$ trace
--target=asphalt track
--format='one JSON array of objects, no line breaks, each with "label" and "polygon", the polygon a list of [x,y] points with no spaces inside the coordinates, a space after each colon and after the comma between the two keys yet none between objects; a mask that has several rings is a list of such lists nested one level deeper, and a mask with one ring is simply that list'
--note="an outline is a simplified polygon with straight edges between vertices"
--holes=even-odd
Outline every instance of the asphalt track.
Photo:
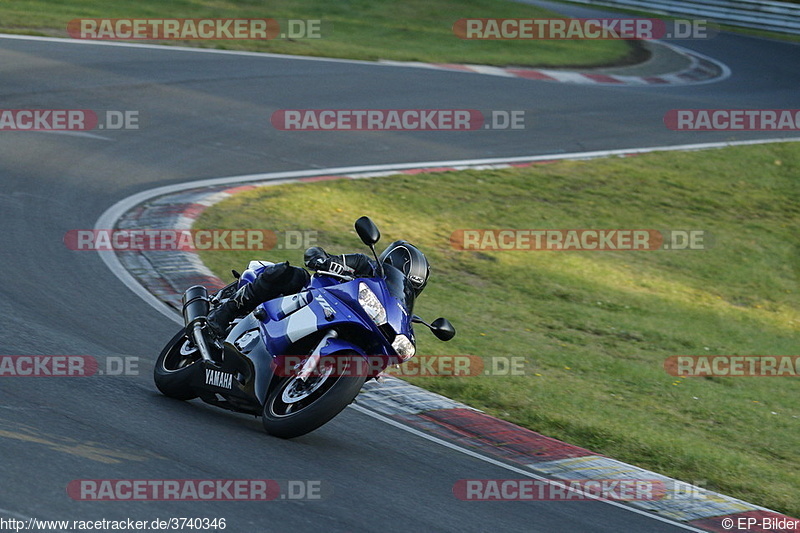
[{"label": "asphalt track", "polygon": [[[217,176],[340,166],[513,156],[760,138],[766,133],[675,133],[663,127],[663,113],[674,108],[794,108],[799,80],[796,45],[723,33],[715,39],[682,44],[728,64],[733,74],[725,81],[700,86],[643,88],[570,85],[360,63],[33,40],[0,37],[0,96],[3,108],[139,110],[141,126],[137,131],[97,131],[90,135],[0,132],[0,256],[2,260],[0,353],[53,355],[138,356],[140,376],[69,378],[3,378],[0,382],[0,516],[58,519],[226,517],[229,531],[648,531],[682,531],[680,527],[599,502],[458,502],[451,489],[456,480],[519,477],[500,467],[435,444],[350,409],[319,431],[289,442],[265,436],[257,419],[221,411],[195,402],[181,404],[158,395],[151,381],[151,362],[176,327],[128,290],[106,267],[96,253],[68,251],[61,241],[67,230],[92,228],[100,213],[122,198],[158,186]],[[534,120],[522,131],[366,133],[289,133],[272,129],[269,114],[281,108],[451,108],[530,110]],[[295,502],[80,502],[67,497],[66,485],[74,479],[191,479],[234,479],[321,480],[329,493],[323,500]]]}]

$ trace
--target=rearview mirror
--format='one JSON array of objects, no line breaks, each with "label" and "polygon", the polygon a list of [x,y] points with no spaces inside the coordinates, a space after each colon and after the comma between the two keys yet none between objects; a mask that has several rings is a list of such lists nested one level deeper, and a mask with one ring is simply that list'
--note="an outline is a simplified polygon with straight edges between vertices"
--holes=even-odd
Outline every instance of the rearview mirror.
[{"label": "rearview mirror", "polygon": [[452,324],[446,318],[438,318],[431,323],[430,328],[434,335],[439,339],[443,341],[449,341],[456,335],[456,331]]},{"label": "rearview mirror", "polygon": [[362,216],[356,221],[354,226],[363,243],[369,246],[373,246],[380,240],[380,231],[368,216]]}]

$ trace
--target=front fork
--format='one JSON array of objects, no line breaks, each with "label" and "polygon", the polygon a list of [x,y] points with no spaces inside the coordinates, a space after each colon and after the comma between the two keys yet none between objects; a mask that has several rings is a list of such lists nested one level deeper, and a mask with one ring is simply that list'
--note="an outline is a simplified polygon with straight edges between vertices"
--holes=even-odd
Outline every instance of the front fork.
[{"label": "front fork", "polygon": [[203,360],[216,366],[218,365],[211,356],[202,328],[202,324],[197,321],[193,324],[192,331],[192,337],[198,349]]},{"label": "front fork", "polygon": [[334,330],[329,330],[322,338],[307,360],[305,362],[299,372],[297,377],[304,382],[316,371],[321,355],[321,351],[327,344],[330,339],[338,337],[338,333]]}]

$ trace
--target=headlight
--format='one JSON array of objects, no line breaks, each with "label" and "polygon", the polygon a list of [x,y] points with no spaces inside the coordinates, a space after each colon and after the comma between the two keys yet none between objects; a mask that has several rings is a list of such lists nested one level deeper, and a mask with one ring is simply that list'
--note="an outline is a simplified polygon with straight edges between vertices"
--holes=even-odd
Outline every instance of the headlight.
[{"label": "headlight", "polygon": [[394,349],[402,359],[404,361],[408,360],[415,355],[415,347],[413,343],[404,335],[397,335],[392,343],[392,346]]},{"label": "headlight", "polygon": [[374,292],[370,289],[366,283],[362,282],[359,285],[358,302],[374,322],[379,326],[385,324],[387,320],[386,310],[377,297]]}]

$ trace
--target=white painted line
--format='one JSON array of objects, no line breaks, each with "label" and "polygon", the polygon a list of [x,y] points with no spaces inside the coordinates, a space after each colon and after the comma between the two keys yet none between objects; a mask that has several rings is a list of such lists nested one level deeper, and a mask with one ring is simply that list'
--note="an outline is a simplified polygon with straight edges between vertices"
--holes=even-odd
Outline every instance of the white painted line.
[{"label": "white painted line", "polygon": [[386,60],[382,59],[377,61],[379,63],[387,66],[404,67],[420,68],[435,69],[441,69],[441,66],[434,64],[408,61]]},{"label": "white painted line", "polygon": [[650,86],[655,84],[650,83],[644,79],[645,77],[628,76],[618,75],[614,75],[613,78],[620,80],[624,83],[623,84],[631,85]]},{"label": "white painted line", "polygon": [[581,73],[577,72],[566,71],[548,70],[543,69],[538,71],[560,82],[563,82],[579,84],[598,84],[593,80],[586,77]]},{"label": "white painted line", "polygon": [[468,65],[474,72],[482,74],[489,75],[504,77],[517,77],[504,68],[491,66],[479,65]]},{"label": "white painted line", "polygon": [[8,515],[26,521],[30,519],[31,517],[2,508],[0,508],[0,514]]},{"label": "white painted line", "polygon": [[649,512],[637,509],[616,501],[603,499],[552,479],[547,478],[481,454],[455,444],[433,436],[355,404],[351,404],[349,407],[368,416],[419,437],[482,461],[530,478],[548,482],[565,489],[616,507],[690,531],[705,533],[707,531],[653,514]]},{"label": "white painted line", "polygon": [[[108,208],[98,219],[94,226],[95,230],[113,229],[123,214],[140,204],[157,197],[197,187],[212,180],[201,180],[146,190],[123,199]],[[120,281],[147,303],[168,318],[179,324],[184,324],[176,310],[163,302],[151,293],[134,278],[122,265],[114,251],[98,251],[101,259]]]},{"label": "white painted line", "polygon": [[[106,265],[117,277],[120,281],[152,307],[177,324],[183,325],[183,321],[176,310],[163,302],[143,287],[121,264],[114,251],[98,251],[99,255]],[[106,226],[96,226],[95,229],[101,228]]]},{"label": "white painted line", "polygon": [[721,75],[713,78],[713,79],[691,83],[694,85],[699,85],[718,82],[729,78],[732,72],[730,68],[725,64],[706,55],[675,44],[659,41],[659,43],[672,49],[679,53],[691,56],[693,59],[698,58],[714,64],[721,70]]},{"label": "white painted line", "polygon": [[87,132],[83,131],[73,131],[51,130],[41,130],[37,131],[33,130],[33,132],[40,133],[56,134],[72,136],[90,138],[107,141],[114,141],[111,138]]}]

